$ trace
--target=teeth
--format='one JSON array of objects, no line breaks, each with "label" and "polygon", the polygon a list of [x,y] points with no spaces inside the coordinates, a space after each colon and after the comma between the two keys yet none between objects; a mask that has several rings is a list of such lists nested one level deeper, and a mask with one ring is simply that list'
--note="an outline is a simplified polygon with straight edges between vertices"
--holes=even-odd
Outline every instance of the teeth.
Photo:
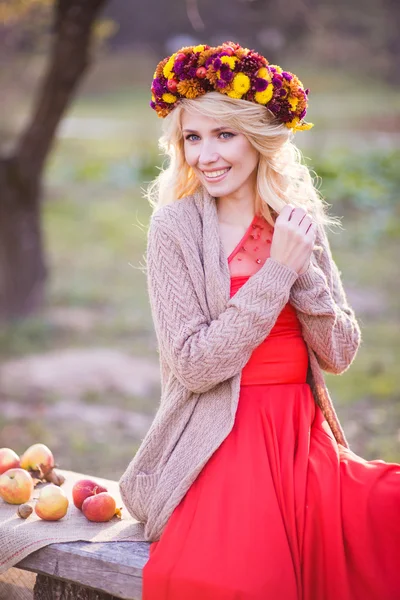
[{"label": "teeth", "polygon": [[230,169],[228,168],[226,169],[217,171],[206,173],[204,173],[207,178],[215,178],[220,176],[225,173]]}]

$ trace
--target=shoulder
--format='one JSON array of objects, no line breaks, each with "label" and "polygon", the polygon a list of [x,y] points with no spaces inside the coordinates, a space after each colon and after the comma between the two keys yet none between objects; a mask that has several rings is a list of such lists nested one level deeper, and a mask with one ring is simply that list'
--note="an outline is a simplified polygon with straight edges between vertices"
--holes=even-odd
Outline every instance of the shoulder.
[{"label": "shoulder", "polygon": [[194,226],[200,221],[200,216],[195,201],[194,196],[187,196],[168,204],[160,207],[155,210],[151,216],[148,233],[149,237],[153,234],[161,232],[171,237],[177,242],[188,237],[188,233],[191,233]]}]

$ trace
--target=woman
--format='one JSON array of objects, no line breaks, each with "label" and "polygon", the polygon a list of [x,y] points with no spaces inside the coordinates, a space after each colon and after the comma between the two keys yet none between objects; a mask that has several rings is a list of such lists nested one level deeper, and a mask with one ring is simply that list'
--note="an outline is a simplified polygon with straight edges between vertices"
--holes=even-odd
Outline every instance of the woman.
[{"label": "woman", "polygon": [[162,145],[171,161],[150,188],[149,196],[154,208],[148,236],[148,289],[160,353],[162,395],[159,410],[138,452],[120,480],[121,494],[129,512],[144,525],[144,538],[151,542],[149,559],[143,570],[143,600],[276,600],[374,600],[400,597],[397,542],[399,534],[400,467],[380,461],[366,461],[351,452],[325,386],[321,370],[342,374],[352,363],[360,343],[360,329],[345,296],[324,229],[331,222],[292,141],[294,132],[312,128],[304,121],[308,93],[296,76],[270,64],[258,54],[230,42],[216,48],[200,46],[185,48],[160,62],[154,75],[151,105],[166,122]]}]

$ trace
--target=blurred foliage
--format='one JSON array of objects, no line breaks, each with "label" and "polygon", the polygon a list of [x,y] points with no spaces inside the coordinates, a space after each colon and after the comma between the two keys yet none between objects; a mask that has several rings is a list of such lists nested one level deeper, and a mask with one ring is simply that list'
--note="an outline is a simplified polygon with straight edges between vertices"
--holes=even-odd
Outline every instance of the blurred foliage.
[{"label": "blurred foliage", "polygon": [[313,161],[313,168],[321,180],[320,191],[329,203],[333,201],[335,214],[345,214],[351,217],[362,216],[364,220],[364,242],[371,244],[379,243],[384,238],[400,238],[400,205],[399,200],[400,178],[400,149],[385,151],[377,151],[373,150],[362,154],[343,151],[332,152],[328,155],[321,156]]}]

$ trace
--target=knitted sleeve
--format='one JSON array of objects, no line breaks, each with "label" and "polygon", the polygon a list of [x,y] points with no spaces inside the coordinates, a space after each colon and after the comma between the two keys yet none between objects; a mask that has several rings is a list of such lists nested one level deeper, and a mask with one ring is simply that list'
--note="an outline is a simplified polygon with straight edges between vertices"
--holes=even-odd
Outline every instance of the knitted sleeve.
[{"label": "knitted sleeve", "polygon": [[247,362],[252,352],[270,332],[280,312],[288,301],[291,287],[298,275],[290,268],[269,258],[260,270],[247,281],[242,287],[227,303],[226,308],[217,319],[210,321],[201,309],[189,271],[179,244],[171,227],[153,215],[148,232],[147,257],[147,277],[150,305],[159,347],[163,351],[173,373],[182,384],[193,392],[201,393],[238,374]]},{"label": "knitted sleeve", "polygon": [[297,309],[305,340],[315,353],[321,368],[328,372],[339,374],[345,371],[350,365],[354,359],[361,341],[361,334],[354,312],[347,302],[339,271],[332,257],[328,239],[323,226],[318,229],[317,243],[321,248],[321,253],[314,252],[307,272],[299,276],[292,288],[290,296],[290,303]]}]

